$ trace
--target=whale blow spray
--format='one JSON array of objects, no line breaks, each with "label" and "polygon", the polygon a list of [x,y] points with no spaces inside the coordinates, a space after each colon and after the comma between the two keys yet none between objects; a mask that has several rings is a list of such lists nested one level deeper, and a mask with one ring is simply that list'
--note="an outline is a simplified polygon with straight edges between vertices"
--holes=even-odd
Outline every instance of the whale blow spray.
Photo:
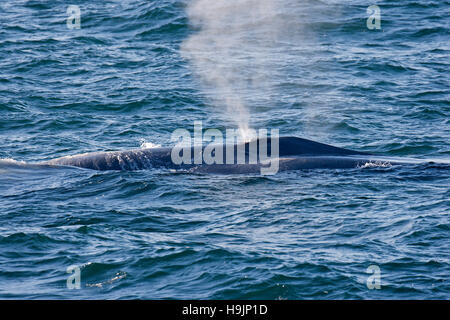
[{"label": "whale blow spray", "polygon": [[250,113],[247,107],[249,100],[265,96],[269,84],[268,80],[275,72],[272,63],[274,43],[280,30],[280,23],[277,7],[281,0],[193,0],[188,4],[187,13],[192,26],[196,29],[193,33],[181,46],[182,55],[189,61],[194,73],[201,79],[206,93],[212,100],[214,105],[231,117],[238,127],[242,140],[250,140],[253,130],[249,129]]}]

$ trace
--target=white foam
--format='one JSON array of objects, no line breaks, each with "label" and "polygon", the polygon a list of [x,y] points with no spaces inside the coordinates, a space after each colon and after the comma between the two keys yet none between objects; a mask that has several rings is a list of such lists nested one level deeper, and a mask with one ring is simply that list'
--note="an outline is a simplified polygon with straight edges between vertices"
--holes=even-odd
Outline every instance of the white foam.
[{"label": "white foam", "polygon": [[384,167],[391,167],[392,165],[391,163],[386,161],[387,162],[377,161],[369,161],[362,165],[358,165],[358,168],[364,169],[367,168]]},{"label": "white foam", "polygon": [[18,161],[11,158],[0,158],[0,164],[6,164],[23,165],[27,163],[23,161]]}]

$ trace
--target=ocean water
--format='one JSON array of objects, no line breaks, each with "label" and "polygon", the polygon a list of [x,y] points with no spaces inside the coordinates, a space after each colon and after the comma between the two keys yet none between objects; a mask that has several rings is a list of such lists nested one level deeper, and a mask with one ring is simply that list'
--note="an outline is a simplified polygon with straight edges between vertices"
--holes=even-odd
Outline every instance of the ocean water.
[{"label": "ocean water", "polygon": [[[0,2],[0,270],[0,299],[450,299],[450,167],[445,165],[373,166],[348,170],[305,170],[281,172],[274,176],[194,174],[156,170],[128,172],[99,172],[74,168],[48,168],[23,165],[68,155],[94,151],[124,150],[151,144],[169,146],[172,132],[178,128],[192,129],[194,121],[202,121],[204,128],[231,128],[242,127],[279,129],[281,136],[297,136],[347,148],[390,156],[449,160],[450,117],[449,54],[450,2],[445,0],[366,1],[310,0],[256,0],[227,1],[149,0],[70,1],[80,9],[80,29],[72,28],[77,21],[68,19],[68,1],[21,0]],[[380,6],[380,29],[367,27],[369,5]],[[69,266],[79,267],[80,289],[68,289]],[[379,289],[369,289],[368,284],[380,283]]]}]

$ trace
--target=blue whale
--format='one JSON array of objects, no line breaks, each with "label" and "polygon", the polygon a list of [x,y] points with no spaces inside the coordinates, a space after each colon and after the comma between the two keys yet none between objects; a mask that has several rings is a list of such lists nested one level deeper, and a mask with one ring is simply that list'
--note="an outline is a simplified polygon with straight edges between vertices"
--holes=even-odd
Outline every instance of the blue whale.
[{"label": "blue whale", "polygon": [[[257,154],[256,159],[251,157],[251,142],[237,144],[216,146],[221,149],[222,161],[207,165],[204,161],[194,164],[194,158],[196,153],[204,151],[206,146],[191,147],[190,157],[191,161],[187,163],[175,164],[172,157],[173,148],[167,147],[106,152],[96,152],[63,157],[44,162],[43,165],[72,166],[96,170],[139,170],[155,168],[163,168],[193,172],[230,174],[237,173],[260,173],[262,167],[267,167],[268,163]],[[352,168],[375,165],[413,164],[431,162],[426,160],[385,157],[341,148],[296,137],[279,137],[278,142],[278,154],[277,158],[279,171],[302,169],[311,169],[320,168],[329,169]],[[242,162],[235,160],[231,163],[225,159],[232,152],[233,158],[237,160],[237,153],[243,151],[244,157]],[[264,142],[269,155],[272,151],[272,138],[267,138]],[[256,140],[257,149],[261,148],[261,140]]]}]

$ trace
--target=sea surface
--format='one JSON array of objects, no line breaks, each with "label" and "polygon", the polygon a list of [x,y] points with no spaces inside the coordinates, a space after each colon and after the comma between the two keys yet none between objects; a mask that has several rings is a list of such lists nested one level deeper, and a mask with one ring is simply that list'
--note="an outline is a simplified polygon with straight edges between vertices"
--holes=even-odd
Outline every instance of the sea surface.
[{"label": "sea surface", "polygon": [[[273,176],[194,174],[159,169],[129,172],[99,172],[85,169],[33,167],[28,164],[79,153],[171,145],[171,133],[178,128],[192,130],[194,121],[202,121],[203,127],[223,130],[247,124],[251,128],[279,129],[280,136],[296,136],[351,149],[390,156],[440,160],[450,160],[450,2],[446,0],[365,1],[311,0],[194,0],[71,0],[0,1],[0,218],[0,299],[450,299],[450,169],[449,165],[370,166],[348,170],[305,170],[281,172]],[[369,5],[379,5],[379,20],[370,19]],[[80,11],[79,25],[69,9],[71,4]],[[81,289],[69,289],[78,282]]]}]

